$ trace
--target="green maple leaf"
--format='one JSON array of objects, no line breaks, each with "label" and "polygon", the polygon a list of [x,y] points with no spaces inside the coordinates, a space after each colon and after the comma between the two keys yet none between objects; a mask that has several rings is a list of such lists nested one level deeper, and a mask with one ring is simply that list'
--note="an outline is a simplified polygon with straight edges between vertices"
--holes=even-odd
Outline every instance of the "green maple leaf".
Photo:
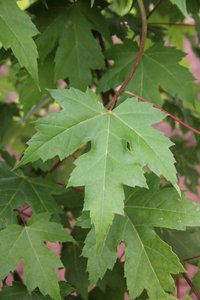
[{"label": "green maple leaf", "polygon": [[153,227],[161,227],[179,229],[183,230],[188,226],[200,226],[200,205],[186,200],[183,196],[181,199],[173,188],[159,188],[157,180],[151,178],[147,181],[151,190],[137,188],[132,189],[126,188],[125,212],[125,216],[116,216],[113,223],[103,244],[100,248],[96,248],[96,244],[94,231],[93,227],[87,236],[83,250],[83,255],[88,258],[88,263],[87,268],[89,273],[90,281],[93,283],[97,282],[99,278],[103,277],[107,269],[112,269],[117,257],[117,246],[122,240],[125,244],[125,276],[127,279],[127,284],[130,295],[134,299],[141,294],[144,289],[146,289],[151,300],[176,299],[165,292],[174,292],[174,283],[170,274],[174,274],[185,271],[184,270],[177,257],[166,243],[162,241],[154,231]]},{"label": "green maple leaf", "polygon": [[76,167],[72,174],[67,186],[85,186],[85,199],[84,210],[90,210],[91,219],[93,224],[94,222],[98,242],[102,241],[112,221],[115,214],[124,214],[124,194],[123,185],[147,187],[145,178],[143,174],[143,167],[147,166],[156,174],[160,176],[161,174],[175,186],[177,182],[173,156],[169,149],[172,144],[164,135],[152,127],[152,124],[156,123],[162,120],[165,115],[158,110],[153,108],[150,104],[138,102],[136,99],[128,99],[114,110],[110,111],[104,108],[95,94],[88,90],[86,93],[73,89],[68,90],[54,90],[50,93],[64,108],[61,112],[52,114],[36,122],[36,128],[37,132],[29,142],[29,146],[25,153],[19,166],[29,162],[37,160],[40,158],[44,161],[58,155],[61,160],[69,155],[79,148],[81,144],[91,141],[91,150],[76,160]]},{"label": "green maple leaf", "polygon": [[[157,44],[146,50],[133,78],[128,85],[126,89],[148,99],[154,103],[161,104],[159,89],[161,87],[173,95],[175,95],[186,101],[193,102],[196,95],[190,92],[193,90],[193,78],[190,72],[184,67],[179,64],[180,61],[184,56],[182,52],[173,48],[167,47]],[[138,48],[134,42],[127,40],[121,45],[116,45],[107,51],[107,58],[114,60],[114,64],[102,77],[99,83],[99,91],[105,91],[120,85],[126,77],[130,70],[138,52]]]},{"label": "green maple leaf", "polygon": [[92,30],[100,31],[104,36],[108,37],[108,32],[105,21],[98,7],[94,6],[91,13],[90,4],[86,1],[79,1],[79,2],[67,4],[66,3],[58,7],[52,6],[49,3],[49,9],[41,8],[42,10],[36,18],[36,23],[39,29],[41,28],[41,34],[36,41],[39,51],[41,59],[44,60],[56,47],[55,62],[55,80],[69,78],[70,85],[85,90],[92,82],[91,70],[101,69],[105,67],[104,58],[99,44],[93,35]]},{"label": "green maple leaf", "polygon": [[41,212],[58,213],[59,209],[55,201],[52,196],[52,194],[57,194],[58,190],[56,186],[49,182],[44,179],[39,179],[29,178],[11,171],[7,165],[1,162],[0,167],[0,194],[1,192],[0,201],[0,215],[1,225],[3,226],[8,223],[13,223],[17,222],[17,218],[14,209],[19,207],[25,204],[28,204],[32,207],[33,211],[37,213]]},{"label": "green maple leaf", "polygon": [[57,275],[56,274],[56,269],[63,267],[59,257],[44,244],[46,240],[53,242],[60,241],[64,242],[67,241],[74,242],[73,238],[63,229],[61,225],[49,221],[50,214],[46,213],[42,213],[32,217],[27,226],[10,225],[5,229],[0,232],[0,261],[1,267],[0,274],[0,278],[4,279],[10,272],[15,270],[20,260],[23,260],[25,264],[24,274],[26,279],[26,285],[29,292],[33,291],[34,289],[38,287],[44,296],[48,295],[56,300],[61,300]]},{"label": "green maple leaf", "polygon": [[72,5],[68,12],[67,18],[68,22],[65,28],[59,41],[59,46],[56,54],[55,61],[55,75],[57,79],[64,78],[69,78],[71,85],[84,90],[92,81],[92,77],[91,70],[99,69],[104,68],[104,59],[100,47],[97,42],[94,38],[91,31],[92,29],[91,23],[88,20],[78,5]]},{"label": "green maple leaf", "polygon": [[0,0],[0,29],[1,27],[0,35],[0,39],[3,45],[6,49],[11,48],[14,54],[17,58],[21,66],[26,68],[34,80],[38,83],[37,60],[38,54],[37,49],[32,37],[38,34],[38,31],[35,26],[31,21],[30,17],[17,6],[16,1],[11,0],[3,1],[5,0]]},{"label": "green maple leaf", "polygon": [[185,17],[188,17],[188,13],[187,9],[186,0],[170,0],[172,4],[175,4],[179,9]]}]

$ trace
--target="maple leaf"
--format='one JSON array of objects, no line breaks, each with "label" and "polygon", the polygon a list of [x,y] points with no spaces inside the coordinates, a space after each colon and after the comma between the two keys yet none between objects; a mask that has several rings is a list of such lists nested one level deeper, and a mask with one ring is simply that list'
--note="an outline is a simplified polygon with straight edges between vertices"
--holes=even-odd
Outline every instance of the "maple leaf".
[{"label": "maple leaf", "polygon": [[5,0],[0,0],[0,29],[1,27],[0,35],[0,39],[3,45],[6,49],[11,48],[14,54],[17,58],[21,66],[26,68],[34,80],[38,83],[37,60],[38,54],[37,49],[32,37],[39,33],[37,29],[30,19],[30,17],[17,6],[16,1],[11,0],[3,1]]},{"label": "maple leaf", "polygon": [[[133,79],[132,78],[126,89],[148,99],[154,103],[161,104],[161,102],[159,90],[160,86],[173,95],[175,95],[186,101],[193,102],[195,98],[195,94],[191,92],[193,89],[193,77],[187,68],[183,67],[179,63],[184,56],[183,52],[171,47],[165,47],[160,44],[156,44],[145,51],[141,62],[137,69]],[[138,48],[136,44],[130,40],[126,40],[123,45],[116,45],[107,51],[107,58],[114,60],[114,64],[102,77],[99,83],[99,91],[105,91],[111,88],[119,86],[129,72],[138,52]]]},{"label": "maple leaf", "polygon": [[175,4],[179,9],[185,17],[188,17],[188,13],[187,9],[186,0],[170,0],[172,4]]},{"label": "maple leaf", "polygon": [[[26,279],[26,285],[29,292],[33,291],[34,289],[38,287],[44,296],[48,295],[56,300],[61,300],[59,289],[58,280],[56,273],[56,269],[64,267],[63,266],[58,256],[48,248],[44,243],[46,240],[53,242],[60,241],[64,242],[67,241],[74,242],[73,238],[60,225],[49,221],[50,214],[46,213],[35,215],[29,221],[27,226],[12,225],[8,225],[8,227],[0,232],[0,264],[1,262],[0,278],[4,279],[10,272],[15,270],[20,260],[23,260],[25,264],[24,274]],[[23,246],[23,252],[22,249],[22,244]]]},{"label": "maple leaf", "polygon": [[153,227],[161,227],[179,229],[183,230],[188,226],[200,226],[200,207],[198,204],[188,201],[183,197],[179,197],[176,191],[172,188],[160,188],[158,179],[151,175],[147,180],[150,190],[138,188],[126,188],[125,212],[125,216],[116,216],[103,244],[100,248],[96,248],[95,233],[93,227],[87,236],[83,250],[83,256],[88,258],[87,268],[91,282],[96,283],[98,279],[103,277],[107,269],[112,269],[117,257],[117,246],[122,240],[125,244],[125,276],[127,279],[127,284],[130,295],[134,299],[141,294],[144,289],[146,289],[150,298],[155,300],[168,299],[176,299],[164,292],[174,292],[174,283],[170,274],[174,274],[185,271],[184,270],[176,255],[172,252],[171,248],[163,241],[159,237],[154,231]]},{"label": "maple leaf", "polygon": [[99,101],[99,98],[89,90],[85,93],[75,89],[68,90],[52,90],[51,94],[64,108],[61,112],[52,114],[36,122],[36,128],[37,132],[28,143],[29,145],[19,166],[29,162],[34,161],[40,158],[44,161],[58,155],[61,160],[69,155],[79,148],[81,144],[91,141],[91,150],[77,159],[75,163],[76,167],[69,180],[68,186],[85,186],[85,199],[84,210],[89,210],[92,222],[95,226],[97,240],[102,241],[112,221],[115,214],[124,214],[124,196],[123,185],[147,187],[145,178],[143,174],[143,167],[148,166],[157,176],[164,175],[166,179],[176,186],[177,179],[173,156],[169,149],[172,144],[164,135],[152,127],[152,124],[156,123],[162,120],[165,116],[164,114],[147,103],[143,103],[139,102],[135,99],[128,99],[114,110],[109,112]]},{"label": "maple leaf", "polygon": [[80,1],[73,4],[71,3],[66,5],[66,3],[60,7],[55,8],[55,6],[50,3],[47,11],[44,7],[39,17],[38,24],[42,32],[36,41],[42,60],[57,47],[55,58],[55,80],[68,78],[71,86],[85,90],[92,82],[92,76],[91,71],[93,70],[105,68],[104,58],[99,44],[92,34],[92,30],[96,30],[101,32],[105,35],[107,35],[107,31],[104,19],[100,13],[100,9],[95,6],[93,8],[93,14],[91,14],[90,4],[85,1]]},{"label": "maple leaf", "polygon": [[104,68],[104,59],[99,46],[97,42],[94,38],[91,31],[92,28],[90,23],[85,17],[82,11],[80,10],[78,5],[73,5],[68,11],[68,22],[62,35],[59,41],[59,47],[56,54],[55,61],[55,75],[57,79],[69,77],[71,85],[81,89],[85,89],[91,83],[92,79],[91,70]]},{"label": "maple leaf", "polygon": [[32,208],[34,212],[38,213],[41,212],[58,213],[59,209],[57,205],[52,196],[52,194],[58,194],[58,188],[53,184],[44,179],[37,178],[29,178],[20,173],[20,175],[14,172],[10,171],[9,167],[4,163],[0,163],[0,194],[1,192],[0,201],[0,218],[2,226],[8,223],[13,223],[17,222],[17,218],[14,209],[19,207],[25,204],[29,204]]}]

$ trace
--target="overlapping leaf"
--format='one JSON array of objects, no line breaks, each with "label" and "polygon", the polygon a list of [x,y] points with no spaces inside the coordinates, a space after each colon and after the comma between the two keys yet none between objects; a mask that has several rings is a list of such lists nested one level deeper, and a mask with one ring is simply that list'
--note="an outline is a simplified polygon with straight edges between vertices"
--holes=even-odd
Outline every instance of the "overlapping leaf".
[{"label": "overlapping leaf", "polygon": [[33,211],[38,213],[43,212],[58,213],[58,207],[51,194],[58,192],[56,187],[49,182],[44,179],[40,179],[28,178],[22,175],[21,176],[11,171],[8,166],[1,162],[0,167],[0,218],[2,226],[8,223],[15,223],[17,220],[16,215],[14,211],[15,208],[23,206],[24,204],[28,204],[32,207]]},{"label": "overlapping leaf", "polygon": [[3,1],[5,0],[0,0],[0,40],[5,48],[11,48],[14,54],[17,58],[21,66],[26,68],[34,80],[38,83],[37,64],[37,60],[38,54],[37,49],[32,37],[38,34],[38,31],[35,26],[31,21],[30,17],[24,12],[20,10],[15,1],[11,0]]},{"label": "overlapping leaf", "polygon": [[39,20],[36,20],[42,32],[37,41],[38,48],[43,60],[52,50],[56,49],[55,62],[55,79],[69,79],[70,85],[83,90],[92,83],[92,75],[90,71],[104,68],[104,58],[99,44],[92,34],[92,30],[107,32],[103,27],[106,27],[103,16],[100,14],[100,10],[94,5],[92,15],[89,1],[79,1],[73,4],[62,1],[60,5],[57,7],[49,1],[49,6],[48,10],[42,9],[42,13],[39,16]]},{"label": "overlapping leaf", "polygon": [[26,285],[29,291],[30,292],[38,287],[44,296],[48,295],[55,300],[61,300],[61,299],[56,271],[57,268],[62,268],[63,266],[58,256],[49,249],[47,247],[44,242],[47,240],[52,242],[61,241],[63,242],[68,241],[73,242],[73,238],[63,229],[61,225],[49,221],[50,215],[47,213],[43,213],[36,215],[29,221],[28,225],[23,227],[18,225],[10,225],[5,229],[0,232],[0,261],[1,267],[0,274],[0,278],[3,279],[8,275],[10,271],[14,271],[21,259],[25,264],[24,274],[26,279]]},{"label": "overlapping leaf", "polygon": [[56,78],[70,78],[71,85],[81,89],[85,89],[91,83],[92,79],[91,70],[103,68],[104,64],[103,56],[97,41],[93,38],[91,30],[91,25],[85,17],[83,13],[76,6],[72,6],[72,7],[68,12],[68,23],[60,39],[59,43],[59,47],[56,54],[55,61],[56,66],[55,67]]},{"label": "overlapping leaf", "polygon": [[166,229],[160,234],[161,238],[165,240],[168,244],[170,244],[173,250],[178,256],[182,261],[186,261],[191,264],[195,264],[196,265],[199,260],[200,237],[200,227],[196,227],[196,228],[191,227],[184,231],[172,230]]},{"label": "overlapping leaf", "polygon": [[89,284],[88,275],[86,271],[86,266],[87,262],[85,258],[81,257],[81,249],[75,245],[70,245],[69,247],[68,242],[62,249],[62,261],[67,270],[67,274],[66,278],[68,282],[74,286],[80,294],[83,299],[86,300],[88,299],[88,286]]},{"label": "overlapping leaf", "polygon": [[70,186],[85,186],[85,201],[84,210],[89,210],[90,212],[92,223],[94,223],[98,242],[102,241],[112,221],[115,214],[124,214],[123,205],[124,196],[123,185],[146,187],[146,181],[143,175],[143,167],[148,166],[152,171],[158,175],[163,175],[174,185],[176,185],[176,171],[174,167],[174,159],[169,149],[171,142],[159,132],[152,127],[152,124],[160,121],[165,115],[146,103],[140,103],[135,99],[128,99],[113,111],[109,111],[103,107],[96,95],[88,90],[86,94],[74,89],[69,90],[55,90],[50,93],[64,108],[61,112],[52,114],[36,122],[36,126],[37,132],[29,142],[29,146],[25,153],[20,165],[36,160],[40,158],[44,161],[58,155],[61,160],[71,154],[82,144],[91,141],[91,150],[76,160],[76,167],[72,174],[68,184]]},{"label": "overlapping leaf", "polygon": [[36,291],[30,294],[27,290],[25,286],[19,283],[15,282],[12,286],[13,287],[7,286],[1,292],[1,300],[13,300],[11,299],[20,300],[49,300],[51,299],[47,296],[48,297],[43,296],[40,292]]},{"label": "overlapping leaf", "polygon": [[[173,95],[175,95],[186,101],[193,102],[195,97],[193,90],[193,78],[188,69],[180,65],[179,62],[184,56],[182,52],[173,48],[165,47],[162,45],[157,44],[146,50],[140,64],[137,69],[133,79],[131,80],[126,89],[148,99],[154,103],[159,104],[161,103],[159,88],[161,87]],[[138,52],[137,46],[131,40],[126,40],[124,44],[120,45],[116,45],[107,52],[107,58],[113,60],[114,60],[114,65],[105,73],[100,81],[99,86],[99,91],[105,91],[111,88],[119,86],[123,82],[130,70]]]},{"label": "overlapping leaf", "polygon": [[[5,286],[1,292],[1,300],[13,300],[11,299],[18,300],[49,300],[53,299],[48,296],[44,296],[37,290],[39,289],[34,290],[31,294],[26,288],[25,285],[22,284],[18,282],[15,282],[11,285],[13,286]],[[61,281],[60,283],[59,281],[61,295],[63,298],[69,295],[73,290],[69,284],[63,281]]]},{"label": "overlapping leaf", "polygon": [[40,90],[34,81],[29,75],[25,77],[21,84],[18,85],[19,99],[20,103],[23,105],[23,109],[25,113],[26,113],[40,101],[42,100],[44,101],[46,95],[46,100],[48,99],[47,94],[47,88],[55,88],[56,84],[54,78],[54,65],[52,62],[53,58],[50,54],[43,62],[39,62],[38,69],[38,73],[40,84]]},{"label": "overlapping leaf", "polygon": [[98,279],[103,277],[108,267],[112,269],[117,256],[117,246],[119,242],[125,241],[125,275],[127,279],[127,284],[130,295],[134,299],[142,293],[143,289],[147,290],[150,299],[155,300],[176,299],[165,292],[173,292],[174,288],[173,280],[170,274],[184,272],[183,268],[178,259],[169,246],[158,237],[153,228],[154,227],[164,227],[169,228],[184,229],[188,226],[200,226],[200,207],[198,204],[191,202],[179,197],[176,191],[172,188],[159,189],[157,180],[151,178],[147,181],[151,188],[149,191],[144,189],[138,188],[133,189],[129,188],[126,190],[125,211],[125,216],[116,216],[105,241],[101,248],[95,249],[95,237],[93,228],[89,233],[86,239],[86,243],[83,250],[83,255],[88,257],[88,268],[91,282],[97,282]]},{"label": "overlapping leaf", "polygon": [[[124,276],[123,264],[117,263],[114,267],[112,271],[107,272],[103,279],[104,280],[99,281],[98,284],[95,289],[93,289],[90,293],[91,299],[100,300],[104,299],[105,300],[112,300],[110,299],[120,300],[124,299],[124,295],[127,289],[126,286],[126,282]],[[146,300],[146,298],[142,299],[136,299],[139,300]]]}]

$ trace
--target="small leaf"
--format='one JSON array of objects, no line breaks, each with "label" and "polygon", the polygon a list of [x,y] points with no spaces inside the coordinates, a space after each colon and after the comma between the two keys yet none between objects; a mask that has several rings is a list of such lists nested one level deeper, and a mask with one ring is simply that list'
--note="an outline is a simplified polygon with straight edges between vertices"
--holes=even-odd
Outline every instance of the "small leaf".
[{"label": "small leaf", "polygon": [[60,225],[49,221],[50,215],[47,213],[41,213],[32,217],[27,226],[10,225],[5,229],[0,232],[0,262],[1,266],[0,273],[0,278],[3,279],[8,275],[10,271],[14,271],[21,259],[25,264],[24,274],[26,279],[26,285],[29,291],[30,292],[38,287],[44,296],[48,295],[56,300],[61,300],[59,289],[58,280],[56,273],[56,269],[63,267],[63,266],[58,256],[49,249],[47,247],[44,242],[48,240],[52,242],[60,241],[64,242],[67,241],[74,242],[73,238]]},{"label": "small leaf", "polygon": [[11,48],[14,54],[17,58],[21,66],[26,68],[34,80],[38,83],[38,79],[37,60],[38,54],[37,49],[32,37],[38,34],[38,31],[28,15],[24,11],[20,10],[15,1],[11,0],[0,0],[0,29],[1,27],[0,35],[0,39],[3,45],[6,49]]},{"label": "small leaf", "polygon": [[179,9],[185,17],[188,17],[188,13],[187,9],[186,0],[170,0],[172,4],[175,4]]}]

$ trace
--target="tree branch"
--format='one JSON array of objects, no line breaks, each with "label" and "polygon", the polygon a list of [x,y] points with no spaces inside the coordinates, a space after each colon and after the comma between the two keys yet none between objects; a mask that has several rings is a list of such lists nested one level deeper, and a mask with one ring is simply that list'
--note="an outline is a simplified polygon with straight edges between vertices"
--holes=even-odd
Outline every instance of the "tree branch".
[{"label": "tree branch", "polygon": [[119,97],[123,92],[128,84],[132,78],[142,58],[144,51],[147,34],[147,22],[145,8],[143,2],[143,0],[137,0],[141,16],[142,22],[142,31],[140,44],[140,48],[138,54],[134,63],[132,67],[130,72],[125,80],[119,89],[114,96],[108,107],[109,110],[112,110],[114,107]]},{"label": "tree branch", "polygon": [[136,94],[131,92],[128,92],[126,93],[134,97],[135,97],[144,102],[146,102],[152,104],[153,107],[158,109],[163,112],[175,121],[186,128],[199,135],[200,135],[200,131],[196,129],[182,121],[178,118],[173,115],[162,108],[161,107],[154,104],[150,101]]}]

